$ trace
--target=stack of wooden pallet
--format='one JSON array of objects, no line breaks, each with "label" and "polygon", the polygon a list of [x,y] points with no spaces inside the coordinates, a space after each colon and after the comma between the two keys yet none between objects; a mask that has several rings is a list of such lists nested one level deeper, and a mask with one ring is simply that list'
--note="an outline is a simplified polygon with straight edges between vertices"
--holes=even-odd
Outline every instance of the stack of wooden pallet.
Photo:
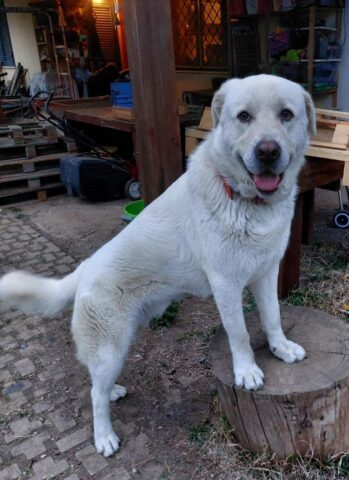
[{"label": "stack of wooden pallet", "polygon": [[49,190],[54,190],[62,189],[59,166],[60,159],[70,153],[76,151],[76,143],[72,140],[61,136],[55,127],[45,122],[33,122],[23,121],[19,123],[0,126],[0,205],[34,196],[41,200],[46,199]]},{"label": "stack of wooden pallet", "polygon": [[[306,156],[340,161],[344,162],[343,185],[349,186],[349,112],[343,112],[321,109],[317,109],[317,124],[318,130],[316,136],[312,139],[309,147],[306,153]],[[199,143],[205,138],[212,127],[211,112],[210,108],[206,107],[202,117],[200,123],[197,127],[188,127],[186,130],[186,139],[185,152],[188,157]]]}]

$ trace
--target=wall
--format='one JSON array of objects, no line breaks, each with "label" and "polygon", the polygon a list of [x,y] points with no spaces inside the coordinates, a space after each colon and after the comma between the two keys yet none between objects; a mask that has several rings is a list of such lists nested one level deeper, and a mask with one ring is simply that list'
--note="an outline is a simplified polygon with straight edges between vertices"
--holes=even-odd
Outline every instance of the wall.
[{"label": "wall", "polygon": [[192,71],[176,71],[176,78],[177,96],[180,102],[183,90],[184,91],[208,89],[212,88],[211,80],[216,77],[227,78],[229,73],[225,72],[214,72]]},{"label": "wall", "polygon": [[[11,39],[14,58],[16,64],[21,63],[24,67],[28,69],[27,77],[27,81],[29,81],[35,73],[41,72],[41,68],[36,40],[32,14],[18,13],[7,13],[8,25]],[[28,6],[28,0],[5,0],[5,6],[12,7],[24,7]],[[15,69],[13,68],[3,69],[8,72],[7,80],[11,80]]]}]

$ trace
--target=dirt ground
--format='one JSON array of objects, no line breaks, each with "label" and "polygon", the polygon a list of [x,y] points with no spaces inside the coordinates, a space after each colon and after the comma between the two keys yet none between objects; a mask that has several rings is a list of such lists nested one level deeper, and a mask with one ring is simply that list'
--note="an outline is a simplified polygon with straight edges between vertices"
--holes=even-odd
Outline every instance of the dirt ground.
[{"label": "dirt ground", "polygon": [[[211,299],[204,300],[192,297],[182,303],[174,321],[143,330],[131,350],[120,383],[128,388],[129,395],[111,406],[113,422],[122,441],[121,449],[113,458],[105,459],[96,454],[91,439],[91,409],[88,373],[76,363],[69,328],[69,311],[46,322],[34,316],[28,319],[12,311],[2,311],[0,350],[2,393],[0,405],[0,420],[2,427],[0,450],[0,480],[23,478],[40,478],[115,480],[179,480],[279,478],[291,479],[312,478],[339,478],[333,471],[311,466],[309,475],[302,470],[267,463],[241,451],[231,435],[220,408],[211,372],[208,351],[210,340],[220,322],[218,314]],[[124,201],[94,204],[62,196],[43,203],[30,203],[1,210],[0,245],[8,244],[9,250],[0,250],[1,273],[15,267],[24,267],[50,275],[64,274],[74,268],[76,263],[92,253],[125,226],[121,218]],[[302,295],[302,289],[308,289],[311,281],[315,290],[319,289],[319,278],[311,280],[309,274],[318,260],[326,257],[327,242],[344,263],[331,265],[329,276],[321,280],[324,291],[335,284],[338,292],[329,305],[329,295],[322,298],[325,310],[336,313],[338,304],[344,303],[349,276],[346,253],[349,248],[349,231],[331,227],[331,216],[338,207],[336,193],[318,191],[315,224],[316,255],[312,247],[307,247],[303,256],[300,304],[314,306],[318,298]],[[21,233],[24,240],[16,240]]]}]

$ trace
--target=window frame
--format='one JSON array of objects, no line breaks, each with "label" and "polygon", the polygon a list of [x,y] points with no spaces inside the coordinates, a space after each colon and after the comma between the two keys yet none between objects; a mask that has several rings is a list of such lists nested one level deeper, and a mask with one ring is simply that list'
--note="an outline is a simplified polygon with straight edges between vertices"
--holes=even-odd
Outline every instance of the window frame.
[{"label": "window frame", "polygon": [[12,42],[8,25],[8,21],[6,11],[4,7],[4,1],[0,0],[0,65],[5,68],[15,68],[16,66],[13,50]]},{"label": "window frame", "polygon": [[[215,66],[209,65],[205,65],[203,55],[204,57],[203,38],[203,9],[202,0],[195,0],[196,8],[196,45],[198,53],[197,55],[198,63],[191,65],[183,65],[177,62],[175,57],[175,64],[176,70],[182,71],[209,72],[227,72],[229,68],[228,53],[228,28],[226,4],[225,0],[218,0],[221,5],[222,45],[223,51],[226,55],[226,61],[224,65]],[[174,33],[176,27],[173,21],[173,40],[176,41]],[[172,0],[176,4],[179,0]],[[175,52],[176,54],[176,47]]]}]

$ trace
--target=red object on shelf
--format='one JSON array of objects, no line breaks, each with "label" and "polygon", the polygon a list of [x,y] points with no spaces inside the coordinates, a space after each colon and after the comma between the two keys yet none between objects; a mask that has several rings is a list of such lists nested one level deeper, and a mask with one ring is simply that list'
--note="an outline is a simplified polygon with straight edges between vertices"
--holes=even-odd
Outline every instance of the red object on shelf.
[{"label": "red object on shelf", "polygon": [[244,15],[245,11],[245,4],[244,0],[228,0],[227,5],[228,17],[238,17]]}]

